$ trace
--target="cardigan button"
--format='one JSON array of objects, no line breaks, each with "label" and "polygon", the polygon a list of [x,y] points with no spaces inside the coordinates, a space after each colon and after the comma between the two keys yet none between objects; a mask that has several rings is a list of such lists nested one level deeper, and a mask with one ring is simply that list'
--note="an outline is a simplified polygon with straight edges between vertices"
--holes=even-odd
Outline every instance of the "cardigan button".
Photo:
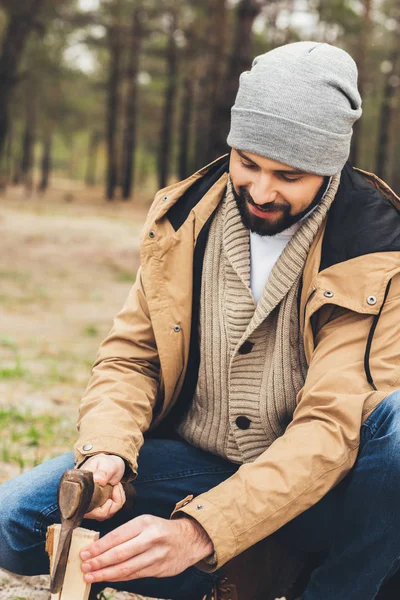
[{"label": "cardigan button", "polygon": [[246,416],[241,416],[237,417],[235,422],[239,429],[246,430],[250,427],[251,421]]},{"label": "cardigan button", "polygon": [[254,343],[249,340],[247,340],[239,347],[238,352],[241,354],[247,354],[251,352],[254,345]]}]

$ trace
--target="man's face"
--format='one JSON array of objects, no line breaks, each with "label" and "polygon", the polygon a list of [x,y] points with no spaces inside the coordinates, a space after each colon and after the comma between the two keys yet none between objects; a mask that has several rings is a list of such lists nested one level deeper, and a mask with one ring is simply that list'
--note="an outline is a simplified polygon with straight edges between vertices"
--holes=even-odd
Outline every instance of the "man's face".
[{"label": "man's face", "polygon": [[233,186],[234,195],[245,227],[262,236],[272,236],[283,231],[301,219],[312,207],[313,201],[324,180],[323,176],[316,175],[302,172],[287,165],[248,152],[232,149],[230,161],[230,174]]}]

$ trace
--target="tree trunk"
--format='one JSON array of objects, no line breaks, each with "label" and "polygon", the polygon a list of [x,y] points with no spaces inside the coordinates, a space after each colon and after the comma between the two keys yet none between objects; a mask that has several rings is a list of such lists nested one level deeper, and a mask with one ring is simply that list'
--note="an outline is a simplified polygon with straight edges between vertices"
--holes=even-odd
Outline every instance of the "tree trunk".
[{"label": "tree trunk", "polygon": [[85,182],[86,186],[90,187],[95,185],[96,183],[97,165],[98,149],[103,136],[100,132],[92,132],[89,137],[87,164],[85,178]]},{"label": "tree trunk", "polygon": [[174,35],[178,25],[178,18],[177,11],[173,9],[170,12],[169,36],[167,50],[168,80],[165,97],[163,116],[163,121],[160,139],[159,168],[159,184],[160,188],[167,186],[170,160],[170,154],[172,143],[172,137],[175,102],[177,87],[178,57],[178,53]]},{"label": "tree trunk", "polygon": [[128,70],[128,85],[125,118],[125,125],[123,141],[122,164],[122,196],[124,200],[130,199],[134,185],[134,162],[136,146],[137,118],[138,82],[139,65],[143,34],[142,21],[143,15],[142,8],[139,2],[134,10],[130,41],[130,52]]},{"label": "tree trunk", "polygon": [[210,11],[214,18],[214,25],[211,31],[212,39],[212,44],[211,61],[209,73],[210,81],[210,121],[207,139],[207,154],[205,158],[207,162],[217,157],[214,153],[213,142],[214,132],[218,131],[218,122],[219,116],[217,111],[217,107],[220,101],[221,95],[225,93],[221,85],[224,74],[223,67],[226,63],[225,56],[227,25],[227,5],[226,0],[219,0],[214,13]]},{"label": "tree trunk", "polygon": [[34,149],[36,133],[36,96],[35,83],[31,80],[27,80],[26,85],[26,95],[25,99],[26,107],[26,118],[22,144],[21,173],[21,178],[28,191],[31,191],[33,186],[33,175],[32,171],[34,163]]},{"label": "tree trunk", "polygon": [[199,76],[196,107],[195,158],[195,167],[199,168],[209,161],[213,148],[212,136],[217,124],[218,115],[214,112],[217,105],[223,71],[224,59],[224,51],[226,40],[226,0],[208,0],[206,7],[206,25],[204,35],[201,45],[201,55],[198,68]]},{"label": "tree trunk", "polygon": [[117,144],[118,114],[120,106],[120,93],[121,71],[122,54],[121,35],[121,29],[119,25],[115,23],[108,29],[109,53],[109,71],[108,90],[107,113],[107,174],[106,197],[110,201],[114,199],[115,191],[118,184],[118,167]]},{"label": "tree trunk", "polygon": [[0,193],[3,193],[6,189],[9,182],[12,178],[13,160],[13,131],[12,127],[13,123],[11,119],[8,126],[8,131],[5,143],[3,159],[1,163],[0,174]]},{"label": "tree trunk", "polygon": [[190,136],[192,111],[194,96],[194,86],[190,74],[187,74],[184,79],[183,86],[181,117],[179,126],[179,139],[178,166],[179,178],[184,179],[188,177],[189,173]]},{"label": "tree trunk", "polygon": [[50,178],[50,174],[52,169],[52,148],[53,136],[52,131],[48,130],[50,131],[46,132],[43,144],[43,153],[41,163],[41,180],[38,189],[40,193],[45,193],[48,188]]},{"label": "tree trunk", "polygon": [[10,17],[3,39],[2,50],[0,58],[0,159],[3,153],[5,141],[7,136],[9,113],[9,106],[12,92],[17,80],[17,75],[24,48],[29,35],[34,27],[38,14],[45,0],[24,0],[24,2],[16,3],[16,7]]},{"label": "tree trunk", "polygon": [[397,68],[400,57],[400,34],[394,35],[394,46],[390,57],[390,61],[393,65],[391,72],[386,75],[386,77],[380,111],[380,116],[378,140],[377,154],[376,173],[380,178],[385,179],[387,172],[388,160],[389,141],[391,122],[394,105],[395,94],[398,89],[398,80],[396,76]]},{"label": "tree trunk", "polygon": [[[372,29],[372,21],[371,17],[372,7],[372,0],[363,0],[363,20],[364,20],[362,33],[359,37],[355,57],[358,69],[358,88],[361,96],[363,99],[365,87],[367,80],[367,60],[368,50],[370,42]],[[354,123],[350,159],[353,165],[358,165],[359,152],[361,129],[361,119]]]},{"label": "tree trunk", "polygon": [[251,61],[252,57],[251,53],[252,31],[253,24],[256,18],[260,14],[261,8],[261,3],[257,0],[240,0],[236,10],[236,22],[232,49],[229,60],[227,72],[223,88],[223,92],[220,96],[217,103],[213,121],[214,125],[212,140],[212,155],[217,156],[225,153],[228,149],[226,142],[230,124],[230,110],[235,101],[237,91],[238,87],[240,74],[251,66]]}]

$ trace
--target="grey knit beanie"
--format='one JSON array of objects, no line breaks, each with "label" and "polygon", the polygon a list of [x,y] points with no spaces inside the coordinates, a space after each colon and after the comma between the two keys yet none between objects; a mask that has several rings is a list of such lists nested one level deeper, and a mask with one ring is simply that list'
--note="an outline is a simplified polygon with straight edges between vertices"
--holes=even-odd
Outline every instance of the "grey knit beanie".
[{"label": "grey knit beanie", "polygon": [[361,115],[361,100],[357,87],[357,67],[350,55],[343,50],[325,43],[309,42],[298,42],[279,47],[254,59],[251,70],[241,74],[236,100],[231,112],[231,127],[227,142],[231,147],[263,156],[309,173],[324,175],[333,175],[341,171],[349,155],[353,124]]}]

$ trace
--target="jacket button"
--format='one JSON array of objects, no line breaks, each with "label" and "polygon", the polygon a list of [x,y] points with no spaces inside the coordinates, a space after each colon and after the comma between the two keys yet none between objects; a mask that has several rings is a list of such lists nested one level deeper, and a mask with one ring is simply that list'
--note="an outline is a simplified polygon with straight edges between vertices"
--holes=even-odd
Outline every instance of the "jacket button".
[{"label": "jacket button", "polygon": [[238,352],[241,354],[246,354],[250,353],[254,345],[255,344],[248,340],[247,340],[239,347]]},{"label": "jacket button", "polygon": [[165,201],[169,200],[168,199],[168,196],[164,196],[163,199]]},{"label": "jacket button", "polygon": [[177,324],[175,325],[174,325],[173,329],[175,332],[179,332],[181,331],[181,327]]},{"label": "jacket button", "polygon": [[335,294],[331,291],[325,291],[323,295],[328,298],[332,298],[334,295]]},{"label": "jacket button", "polygon": [[235,422],[239,429],[246,430],[250,427],[251,421],[246,416],[241,416],[237,417]]},{"label": "jacket button", "polygon": [[156,235],[154,231],[150,231],[149,234],[149,236],[152,240],[155,236]]},{"label": "jacket button", "polygon": [[85,444],[82,448],[83,451],[89,451],[93,449],[93,445],[91,444]]},{"label": "jacket button", "polygon": [[375,305],[377,303],[377,299],[376,297],[371,295],[367,297],[367,303],[370,305]]}]

